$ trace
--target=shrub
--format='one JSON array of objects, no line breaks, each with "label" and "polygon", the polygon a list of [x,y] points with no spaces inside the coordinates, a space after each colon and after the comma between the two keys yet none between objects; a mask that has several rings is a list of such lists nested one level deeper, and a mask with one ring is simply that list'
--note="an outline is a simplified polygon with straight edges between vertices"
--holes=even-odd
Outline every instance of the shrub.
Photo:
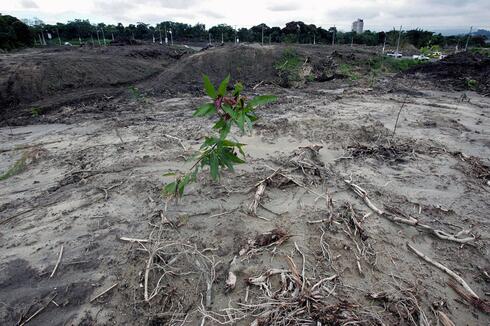
[{"label": "shrub", "polygon": [[[168,196],[181,197],[183,194],[186,186],[191,182],[195,182],[199,171],[208,166],[212,179],[216,181],[220,179],[220,170],[226,168],[232,171],[234,170],[234,165],[244,163],[245,154],[243,150],[244,144],[233,141],[227,138],[230,132],[232,125],[236,125],[244,134],[246,130],[251,130],[254,122],[258,119],[254,111],[257,106],[266,104],[275,101],[276,97],[271,95],[257,96],[249,100],[244,96],[242,96],[243,86],[241,83],[236,83],[230,95],[227,91],[230,76],[225,78],[216,90],[206,74],[203,77],[205,91],[212,101],[201,106],[194,111],[194,116],[199,117],[206,117],[217,116],[218,120],[212,127],[218,134],[206,137],[204,142],[201,146],[196,161],[186,174],[176,176],[176,180],[164,186],[163,190],[163,194]],[[171,173],[166,175],[176,175]]]},{"label": "shrub", "polygon": [[467,85],[470,90],[476,90],[477,86],[478,86],[478,82],[477,81],[473,79],[469,79],[468,81],[467,79]]}]

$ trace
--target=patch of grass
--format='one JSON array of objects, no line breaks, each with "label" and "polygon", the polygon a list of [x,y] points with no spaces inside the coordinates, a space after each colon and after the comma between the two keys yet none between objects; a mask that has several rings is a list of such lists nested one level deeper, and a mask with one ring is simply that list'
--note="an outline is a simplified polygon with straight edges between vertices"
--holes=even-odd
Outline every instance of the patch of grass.
[{"label": "patch of grass", "polygon": [[422,61],[414,59],[404,58],[398,59],[390,57],[376,57],[368,60],[367,63],[370,68],[370,70],[376,74],[381,73],[395,73],[404,71],[418,65],[425,64]]},{"label": "patch of grass", "polygon": [[484,48],[478,47],[480,48],[470,48],[470,50],[473,54],[474,53],[480,54],[485,56],[490,57],[490,48]]},{"label": "patch of grass", "polygon": [[36,117],[40,116],[43,112],[44,111],[40,108],[38,107],[35,107],[31,108],[31,115],[32,117]]},{"label": "patch of grass", "polygon": [[358,80],[360,78],[358,74],[354,71],[352,66],[348,64],[344,63],[339,66],[339,70],[342,75],[347,76],[348,79],[349,77],[349,80],[354,81]]},{"label": "patch of grass", "polygon": [[274,66],[279,75],[284,81],[287,85],[291,82],[300,80],[300,70],[302,62],[300,57],[298,53],[293,49],[286,49],[279,60]]},{"label": "patch of grass", "polygon": [[467,87],[471,90],[476,90],[477,86],[478,88],[478,83],[477,81],[473,79],[468,79],[466,83],[467,83]]},{"label": "patch of grass", "polygon": [[28,154],[27,152],[22,155],[20,159],[15,162],[9,169],[2,174],[0,176],[0,181],[6,180],[7,179],[15,175],[19,174],[25,170],[27,165]]}]

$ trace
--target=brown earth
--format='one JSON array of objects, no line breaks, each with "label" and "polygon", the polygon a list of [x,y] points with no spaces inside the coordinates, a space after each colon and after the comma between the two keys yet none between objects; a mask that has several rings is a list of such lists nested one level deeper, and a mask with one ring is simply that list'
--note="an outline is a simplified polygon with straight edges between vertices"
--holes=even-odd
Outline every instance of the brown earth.
[{"label": "brown earth", "polygon": [[128,86],[157,74],[170,64],[193,51],[183,48],[172,48],[153,46],[132,46],[130,47],[105,47],[101,48],[79,47],[72,47],[30,50],[8,54],[1,54],[0,60],[0,114],[5,114],[23,107],[48,108],[65,104],[86,101],[97,97],[113,95],[119,93]]},{"label": "brown earth", "polygon": [[[192,117],[194,109],[206,99],[192,90],[176,95],[152,93],[149,79],[138,85],[144,97],[119,96],[53,107],[45,113],[23,121],[26,126],[0,127],[0,171],[7,171],[24,157],[31,157],[15,175],[0,181],[0,283],[0,324],[12,325],[28,321],[34,325],[190,325],[203,324],[272,325],[328,324],[393,325],[436,325],[443,313],[457,325],[484,325],[490,322],[489,315],[467,301],[448,285],[448,275],[419,258],[407,248],[407,243],[459,274],[482,300],[488,298],[490,265],[488,257],[490,192],[490,100],[471,90],[463,93],[471,101],[461,101],[463,92],[431,90],[416,84],[409,90],[410,81],[383,76],[372,89],[368,80],[353,81],[346,78],[307,83],[300,88],[280,88],[272,81],[247,90],[247,95],[272,93],[280,97],[277,102],[258,110],[259,119],[251,135],[231,134],[246,145],[247,164],[238,166],[235,173],[225,172],[218,183],[203,172],[178,203],[161,198],[161,186],[173,178],[164,173],[187,170],[204,137],[212,132],[209,119]],[[392,222],[392,218],[417,219],[420,224],[471,240],[466,244],[440,239],[424,227]],[[268,182],[255,215],[248,212],[258,183],[280,169]],[[375,214],[344,180],[355,182],[366,191],[372,204],[387,213]],[[193,60],[211,61],[201,55],[180,59],[189,66],[199,67]],[[394,123],[403,102],[397,132],[393,137]],[[349,53],[338,49],[337,54],[352,61]],[[266,75],[257,75],[247,83],[253,84]],[[361,49],[355,58],[370,57]],[[221,71],[207,73],[217,79]],[[141,239],[132,243],[123,237]]]}]

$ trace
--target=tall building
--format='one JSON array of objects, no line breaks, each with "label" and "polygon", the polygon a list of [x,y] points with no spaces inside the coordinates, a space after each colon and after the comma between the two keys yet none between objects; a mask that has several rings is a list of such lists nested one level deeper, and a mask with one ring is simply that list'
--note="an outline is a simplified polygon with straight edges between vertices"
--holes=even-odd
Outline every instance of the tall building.
[{"label": "tall building", "polygon": [[360,19],[358,19],[352,23],[352,32],[355,32],[359,34],[363,33],[363,30],[364,24],[363,20],[359,18]]}]

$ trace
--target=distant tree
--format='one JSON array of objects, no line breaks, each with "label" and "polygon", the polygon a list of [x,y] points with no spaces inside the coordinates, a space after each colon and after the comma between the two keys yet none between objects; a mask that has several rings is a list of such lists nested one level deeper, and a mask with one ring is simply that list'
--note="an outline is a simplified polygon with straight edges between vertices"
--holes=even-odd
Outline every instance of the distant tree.
[{"label": "distant tree", "polygon": [[212,37],[215,42],[221,42],[222,37],[223,35],[223,41],[226,42],[234,42],[235,32],[235,31],[231,26],[224,24],[219,24],[221,25],[214,26],[209,29],[209,33],[211,33]]},{"label": "distant tree", "polygon": [[9,15],[0,15],[0,48],[8,50],[14,49],[19,47],[30,46],[34,43],[34,36],[31,32],[29,28],[25,23],[14,17]]}]

